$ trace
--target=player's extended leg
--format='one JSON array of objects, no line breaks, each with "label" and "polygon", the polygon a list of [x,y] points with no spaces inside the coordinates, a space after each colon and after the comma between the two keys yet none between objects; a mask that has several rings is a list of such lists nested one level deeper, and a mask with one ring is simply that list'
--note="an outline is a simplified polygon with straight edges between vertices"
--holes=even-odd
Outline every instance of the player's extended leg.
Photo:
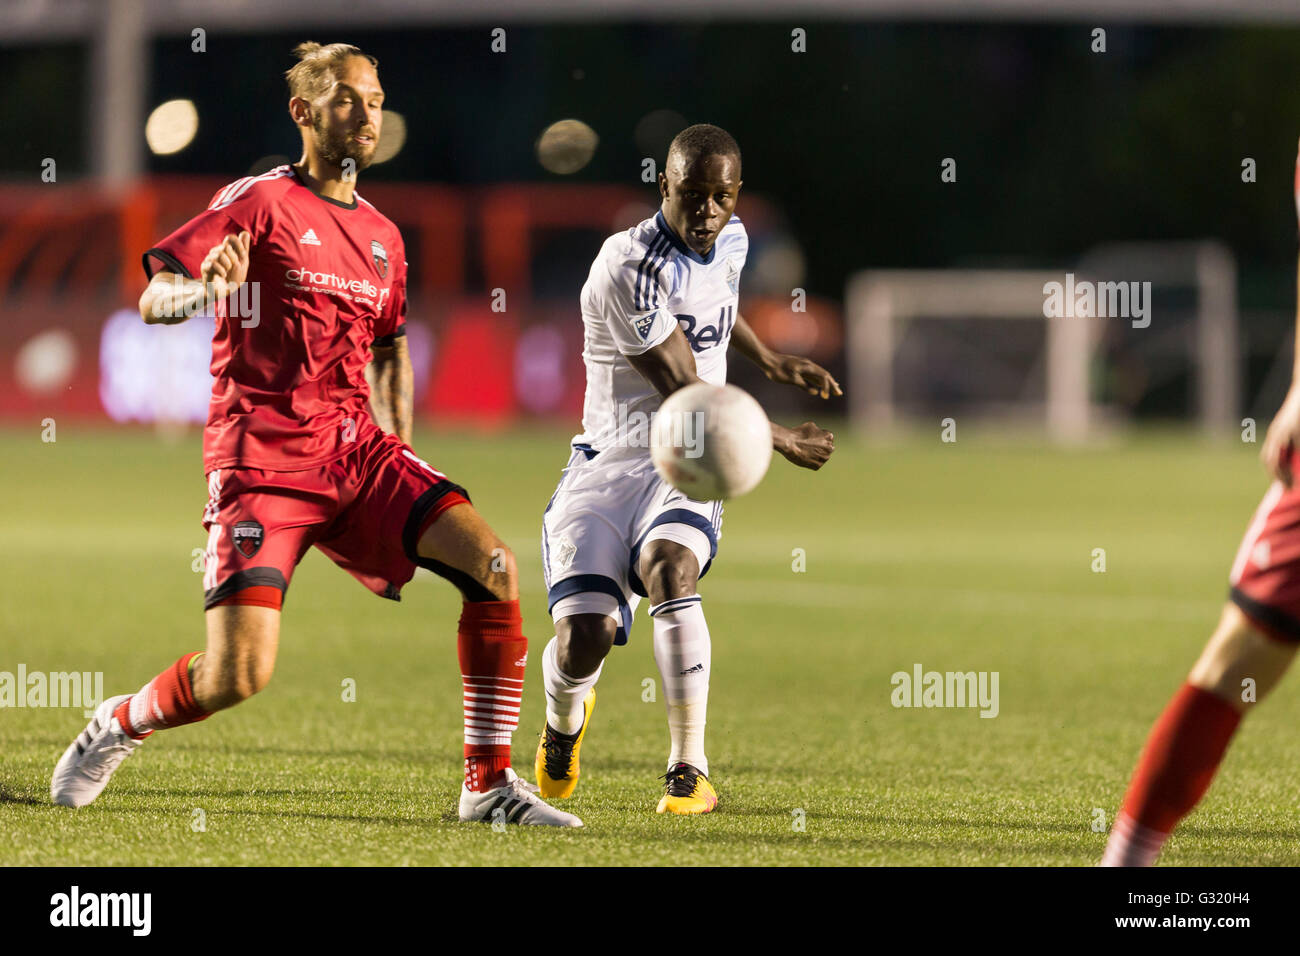
[{"label": "player's extended leg", "polygon": [[[595,685],[603,668],[603,662],[614,644],[617,628],[618,601],[611,596],[600,593],[580,593],[557,603],[554,608],[556,634],[543,652],[543,677],[546,694],[546,724],[535,757],[535,771],[542,794],[553,798],[568,798],[574,793],[580,774],[580,751],[595,703]],[[565,607],[593,607],[604,604],[610,613],[583,612],[568,614]]]},{"label": "player's extended leg", "polygon": [[460,820],[581,827],[579,818],[547,806],[510,768],[511,737],[518,724],[528,642],[522,631],[515,557],[470,503],[458,503],[436,517],[422,532],[416,546],[421,565],[450,580],[462,592],[464,603],[458,629],[458,653],[463,680],[465,778],[460,801]]},{"label": "player's extended leg", "polygon": [[700,563],[696,552],[680,542],[664,539],[647,540],[640,551],[638,572],[650,601],[649,612],[654,622],[654,653],[662,680],[671,740],[664,794],[656,811],[688,815],[710,812],[717,804],[717,794],[707,777],[708,765],[704,744],[711,659],[711,641],[698,590]]},{"label": "player's extended leg", "polygon": [[1288,668],[1300,644],[1271,636],[1255,625],[1235,603],[1226,604],[1219,625],[1184,683],[1165,709],[1151,731],[1111,832],[1101,866],[1143,866],[1152,864],[1176,824],[1194,808],[1208,788],[1242,716],[1276,686]]},{"label": "player's extended leg", "polygon": [[[86,729],[68,748],[56,766],[51,782],[51,797],[56,804],[80,808],[100,795],[114,770],[153,732],[200,721],[218,711],[238,704],[266,686],[273,669],[278,641],[280,614],[278,607],[232,603],[212,607],[206,612],[207,640],[205,652],[188,652],[134,694],[111,697],[100,704]],[[229,599],[234,603],[242,599],[238,592]]]}]

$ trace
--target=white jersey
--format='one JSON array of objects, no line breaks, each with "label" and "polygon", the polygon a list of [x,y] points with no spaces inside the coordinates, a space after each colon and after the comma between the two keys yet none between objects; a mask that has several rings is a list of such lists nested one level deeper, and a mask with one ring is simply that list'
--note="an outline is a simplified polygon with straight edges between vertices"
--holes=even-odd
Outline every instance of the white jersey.
[{"label": "white jersey", "polygon": [[729,342],[736,318],[740,277],[748,252],[748,235],[739,217],[733,216],[718,236],[707,258],[693,251],[670,229],[661,212],[625,232],[608,237],[593,263],[581,293],[586,381],[582,433],[573,439],[574,445],[605,453],[624,448],[648,456],[649,420],[661,403],[661,396],[627,360],[664,342],[675,328],[681,328],[693,349],[698,377],[712,384],[725,385]]}]

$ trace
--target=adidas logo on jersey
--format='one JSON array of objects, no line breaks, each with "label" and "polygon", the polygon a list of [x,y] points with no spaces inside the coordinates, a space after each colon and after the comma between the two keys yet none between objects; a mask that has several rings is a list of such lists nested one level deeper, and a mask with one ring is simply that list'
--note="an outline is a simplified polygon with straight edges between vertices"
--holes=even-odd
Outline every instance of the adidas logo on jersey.
[{"label": "adidas logo on jersey", "polygon": [[316,235],[313,228],[309,228],[303,235],[300,240],[300,244],[307,244],[319,246],[323,245]]}]

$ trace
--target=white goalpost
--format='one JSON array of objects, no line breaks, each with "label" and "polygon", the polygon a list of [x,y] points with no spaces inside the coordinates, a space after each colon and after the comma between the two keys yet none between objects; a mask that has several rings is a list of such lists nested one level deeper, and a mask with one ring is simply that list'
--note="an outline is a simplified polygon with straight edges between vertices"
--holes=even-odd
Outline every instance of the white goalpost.
[{"label": "white goalpost", "polygon": [[[1023,397],[987,404],[978,413],[1041,422],[1052,439],[1069,444],[1087,440],[1114,411],[1098,402],[1092,380],[1105,323],[1128,322],[1126,318],[1073,314],[1047,316],[1045,286],[1070,280],[1139,280],[1161,290],[1188,290],[1194,293],[1194,330],[1189,336],[1174,327],[1174,347],[1185,352],[1192,371],[1195,414],[1205,431],[1221,435],[1238,425],[1239,400],[1236,269],[1231,253],[1218,242],[1111,243],[1088,253],[1073,269],[1056,271],[1011,269],[865,270],[850,276],[846,292],[845,312],[851,422],[858,430],[878,435],[919,416],[899,395],[909,383],[897,360],[910,333],[913,350],[925,348],[926,320],[946,320],[967,326],[992,320],[1031,320],[1045,323],[1045,348],[1029,370],[997,361],[1002,342],[988,334],[974,349],[963,345],[966,378],[985,381],[991,391],[1010,387]],[[1166,347],[1171,326],[1168,313],[1157,309],[1148,319],[1151,326],[1133,325]],[[969,410],[970,401],[956,400],[951,414]],[[1042,369],[1041,391],[1031,381]]]}]

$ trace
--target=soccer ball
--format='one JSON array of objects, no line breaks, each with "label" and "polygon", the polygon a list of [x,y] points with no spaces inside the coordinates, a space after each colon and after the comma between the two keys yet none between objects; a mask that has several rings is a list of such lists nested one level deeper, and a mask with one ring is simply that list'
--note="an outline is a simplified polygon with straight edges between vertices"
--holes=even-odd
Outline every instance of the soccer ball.
[{"label": "soccer ball", "polygon": [[662,404],[655,416],[651,428],[651,456],[655,469],[664,480],[697,501],[729,499],[749,492],[757,486],[768,469],[772,454],[771,428],[765,413],[755,399],[735,385],[718,386],[697,382],[673,392]]}]

